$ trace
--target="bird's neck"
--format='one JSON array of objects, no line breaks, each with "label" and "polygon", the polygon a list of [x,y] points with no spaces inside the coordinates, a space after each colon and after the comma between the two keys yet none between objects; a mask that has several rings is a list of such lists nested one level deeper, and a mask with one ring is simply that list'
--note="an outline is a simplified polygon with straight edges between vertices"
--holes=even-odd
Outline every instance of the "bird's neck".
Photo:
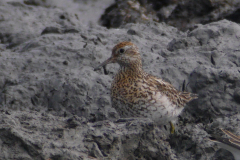
[{"label": "bird's neck", "polygon": [[120,69],[119,74],[123,74],[127,76],[133,77],[137,77],[141,76],[144,71],[143,72],[142,65],[140,64],[131,64],[133,65],[128,65],[120,66]]}]

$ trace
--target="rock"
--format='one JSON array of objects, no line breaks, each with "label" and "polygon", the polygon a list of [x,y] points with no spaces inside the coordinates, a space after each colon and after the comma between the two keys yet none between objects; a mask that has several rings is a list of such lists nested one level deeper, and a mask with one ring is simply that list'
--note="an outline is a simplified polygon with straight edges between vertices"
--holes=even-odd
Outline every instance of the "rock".
[{"label": "rock", "polygon": [[238,1],[221,1],[199,0],[186,0],[180,1],[172,0],[168,1],[164,0],[131,0],[127,1],[123,0],[117,0],[105,10],[105,13],[101,17],[100,24],[108,28],[116,28],[127,23],[146,23],[147,21],[151,21],[164,22],[168,24],[176,27],[181,30],[185,31],[189,29],[194,29],[195,25],[200,23],[205,24],[219,20],[226,19],[239,23],[239,18],[238,20],[240,4]]},{"label": "rock", "polygon": [[[220,149],[215,145],[207,140],[209,134],[216,133],[218,128],[224,128],[240,136],[239,93],[239,46],[240,28],[238,24],[227,20],[223,20],[204,25],[199,25],[191,30],[183,32],[164,23],[150,22],[134,24],[129,23],[117,29],[109,29],[97,25],[97,18],[102,2],[86,1],[86,8],[96,7],[96,11],[89,15],[89,21],[81,19],[85,13],[77,8],[85,3],[70,1],[66,4],[58,1],[31,1],[17,2],[5,0],[0,2],[0,12],[2,19],[0,24],[1,32],[0,37],[1,41],[0,64],[1,71],[0,82],[0,128],[0,133],[2,153],[0,159],[123,159],[217,159],[222,159],[229,154]],[[157,127],[150,119],[119,120],[119,114],[111,107],[110,94],[110,87],[113,77],[118,69],[118,64],[110,64],[104,69],[97,71],[92,70],[110,56],[112,47],[120,41],[132,41],[138,46],[143,59],[143,69],[152,74],[170,82],[178,89],[197,93],[200,97],[186,106],[175,125],[176,131],[173,135],[169,135],[168,124],[165,125],[166,129]],[[57,28],[62,31],[57,34],[40,34],[43,30],[50,26]],[[168,2],[162,1],[163,5],[167,6]]]},{"label": "rock", "polygon": [[41,35],[48,34],[52,34],[50,33],[54,34],[58,34],[62,32],[59,28],[53,27],[47,27],[42,31]]}]

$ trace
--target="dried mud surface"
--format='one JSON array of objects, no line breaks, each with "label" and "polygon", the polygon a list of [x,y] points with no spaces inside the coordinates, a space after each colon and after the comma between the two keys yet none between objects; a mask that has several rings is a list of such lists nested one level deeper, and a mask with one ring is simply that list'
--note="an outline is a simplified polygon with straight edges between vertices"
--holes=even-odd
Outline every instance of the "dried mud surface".
[{"label": "dried mud surface", "polygon": [[240,2],[237,0],[231,0],[227,1],[217,0],[216,1],[210,0],[183,0],[179,1],[175,0],[117,0],[109,6],[105,11],[100,20],[100,24],[109,28],[115,28],[119,27],[128,23],[145,23],[148,21],[164,22],[179,29],[183,31],[190,29],[194,29],[196,24],[206,24],[217,21],[225,19],[238,23],[239,23],[240,6]]},{"label": "dried mud surface", "polygon": [[[0,103],[0,159],[21,159],[26,160],[37,159],[70,159],[135,159],[165,159],[194,160],[217,159],[232,160],[233,156],[228,151],[221,149],[215,144],[207,140],[210,134],[220,134],[219,128],[223,128],[236,134],[240,135],[240,52],[239,48],[240,36],[240,26],[236,23],[227,20],[223,20],[204,25],[199,24],[194,30],[184,32],[163,23],[152,22],[132,24],[127,24],[117,29],[108,29],[97,24],[96,14],[103,13],[105,7],[109,6],[113,1],[105,1],[105,5],[97,1],[70,1],[66,4],[61,1],[15,1],[5,0],[0,2]],[[179,117],[176,126],[176,133],[171,135],[164,129],[159,128],[149,119],[119,119],[118,113],[112,108],[109,94],[111,81],[119,66],[115,63],[107,66],[108,75],[103,70],[93,71],[94,68],[110,56],[112,47],[122,41],[131,41],[139,47],[143,60],[143,68],[148,72],[170,82],[179,90],[183,89],[199,94],[199,98],[189,103]],[[94,13],[88,15],[84,9],[88,8],[96,9]]]}]

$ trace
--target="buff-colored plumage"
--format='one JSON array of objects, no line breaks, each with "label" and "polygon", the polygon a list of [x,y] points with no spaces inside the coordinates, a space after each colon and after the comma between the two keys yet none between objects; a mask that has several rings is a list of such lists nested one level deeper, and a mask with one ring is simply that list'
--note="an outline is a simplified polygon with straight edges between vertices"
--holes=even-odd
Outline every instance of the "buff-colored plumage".
[{"label": "buff-colored plumage", "polygon": [[181,112],[186,104],[190,101],[197,98],[196,94],[185,92],[181,92],[175,89],[170,83],[166,82],[161,79],[151,75],[145,72],[142,68],[142,62],[140,54],[136,45],[131,42],[121,42],[114,47],[112,51],[112,56],[104,62],[98,67],[94,69],[96,70],[110,63],[118,63],[120,66],[120,70],[116,75],[112,83],[111,88],[111,95],[112,105],[118,112],[122,118],[139,117],[150,118],[158,124],[164,124],[176,118]]},{"label": "buff-colored plumage", "polygon": [[240,160],[240,136],[238,136],[234,134],[229,131],[221,129],[224,133],[230,137],[231,138],[223,138],[215,136],[216,137],[210,137],[210,141],[211,140],[217,143],[218,143],[219,146],[231,152],[233,155],[235,159],[236,160]]}]

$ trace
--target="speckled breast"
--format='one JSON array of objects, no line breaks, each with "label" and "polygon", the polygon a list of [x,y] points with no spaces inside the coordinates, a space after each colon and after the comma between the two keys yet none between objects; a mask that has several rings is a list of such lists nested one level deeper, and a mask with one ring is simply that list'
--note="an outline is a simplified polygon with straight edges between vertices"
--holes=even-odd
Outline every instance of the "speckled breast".
[{"label": "speckled breast", "polygon": [[183,108],[180,108],[173,104],[166,95],[163,94],[156,89],[158,87],[151,86],[150,88],[148,85],[144,84],[140,81],[141,82],[136,82],[127,84],[123,84],[119,85],[113,83],[111,92],[112,106],[115,108],[122,118],[138,117],[149,118],[159,123],[166,123],[166,121],[170,121],[171,120],[180,114]]}]

